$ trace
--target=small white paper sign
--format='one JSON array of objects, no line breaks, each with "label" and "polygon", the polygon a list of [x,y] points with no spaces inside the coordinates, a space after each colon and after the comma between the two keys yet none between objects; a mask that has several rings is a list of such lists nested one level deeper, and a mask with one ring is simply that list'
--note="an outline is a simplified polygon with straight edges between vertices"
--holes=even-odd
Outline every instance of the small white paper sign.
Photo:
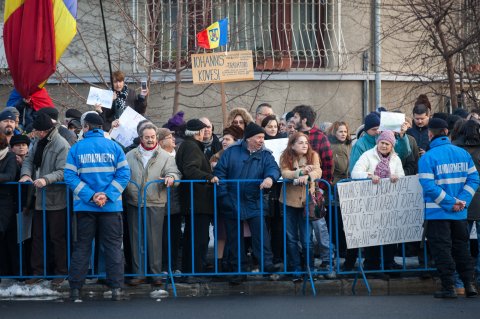
[{"label": "small white paper sign", "polygon": [[119,119],[119,123],[120,123],[119,127],[114,128],[110,134],[112,138],[113,138],[125,147],[127,147],[131,145],[134,139],[138,136],[137,131],[137,126],[139,122],[140,122],[146,119],[137,112],[130,107],[127,107],[122,114]]},{"label": "small white paper sign", "polygon": [[391,130],[392,131],[396,132],[400,132],[401,126],[405,121],[405,114],[401,113],[391,112],[381,112],[380,124],[379,131]]},{"label": "small white paper sign", "polygon": [[477,239],[477,234],[476,223],[473,223],[473,225],[470,236],[470,239]]},{"label": "small white paper sign", "polygon": [[266,148],[272,151],[272,155],[274,156],[276,162],[280,167],[280,157],[282,153],[287,147],[288,142],[288,138],[282,138],[278,139],[266,140],[264,142]]},{"label": "small white paper sign", "polygon": [[90,87],[90,89],[86,104],[91,105],[99,104],[100,105],[105,108],[111,109],[112,105],[114,91],[101,89],[94,87]]}]

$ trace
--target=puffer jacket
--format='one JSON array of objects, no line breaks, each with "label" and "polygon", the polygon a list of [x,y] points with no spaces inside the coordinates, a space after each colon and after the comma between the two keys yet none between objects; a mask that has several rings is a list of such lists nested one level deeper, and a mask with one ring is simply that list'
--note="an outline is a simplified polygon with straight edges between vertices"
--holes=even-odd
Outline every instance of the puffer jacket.
[{"label": "puffer jacket", "polygon": [[[233,180],[240,179],[256,179],[263,180],[268,177],[272,179],[274,183],[280,178],[280,170],[271,152],[263,146],[261,150],[251,153],[247,148],[247,141],[241,140],[226,149],[214,169],[214,174],[220,179],[220,183],[218,187],[218,193],[220,211],[228,218],[232,218],[236,219],[238,215],[237,186],[237,182],[224,182],[225,179]],[[261,216],[260,203],[261,202],[260,193],[259,182],[239,182],[240,200],[240,220]],[[263,208],[265,214],[268,208],[265,204]]]},{"label": "puffer jacket", "polygon": [[[377,145],[373,149],[369,150],[362,154],[352,171],[351,176],[354,179],[361,179],[368,178],[368,174],[374,174],[375,170],[377,166],[380,161],[380,158],[377,152]],[[405,176],[401,160],[396,153],[392,151],[390,155],[390,160],[389,164],[390,170],[390,174],[399,177],[403,177]]]},{"label": "puffer jacket", "polygon": [[[140,187],[140,202],[138,196],[138,188],[134,183],[129,183],[125,191],[127,203],[136,206],[144,207],[144,191],[145,187],[148,182],[158,180],[167,177],[171,177],[177,180],[181,180],[181,174],[175,162],[175,158],[159,147],[154,151],[152,156],[145,167],[143,165],[142,156],[139,149],[140,146],[126,154],[127,161],[129,165],[131,174],[131,181],[135,182]],[[167,200],[167,189],[162,181],[157,183],[153,183],[148,186],[146,202],[146,207],[165,207]],[[177,182],[174,186],[178,186]]]},{"label": "puffer jacket", "polygon": [[[350,155],[349,170],[351,173],[356,163],[362,154],[376,146],[376,138],[379,136],[372,136],[368,134],[364,134],[353,146]],[[405,135],[401,138],[396,136],[396,143],[394,149],[398,156],[402,159],[406,158],[411,152],[411,150],[408,137]]]},{"label": "puffer jacket", "polygon": [[434,138],[430,144],[430,149],[419,159],[419,180],[422,187],[425,201],[425,220],[465,220],[467,217],[467,208],[455,213],[452,209],[457,199],[465,201],[468,208],[479,185],[479,175],[471,157],[468,152],[459,147],[452,145],[447,136]]},{"label": "puffer jacket", "polygon": [[[57,182],[62,182],[64,179],[64,168],[70,147],[69,143],[58,133],[58,129],[55,127],[47,138],[48,142],[44,149],[42,159],[42,163],[36,173],[33,161],[38,144],[36,142],[24,160],[21,171],[20,176],[28,175],[34,180],[40,178],[44,178],[47,183],[45,190],[45,206],[46,210],[58,210],[66,208],[66,185],[51,185]],[[36,189],[36,193],[35,210],[42,210],[42,189]]]}]

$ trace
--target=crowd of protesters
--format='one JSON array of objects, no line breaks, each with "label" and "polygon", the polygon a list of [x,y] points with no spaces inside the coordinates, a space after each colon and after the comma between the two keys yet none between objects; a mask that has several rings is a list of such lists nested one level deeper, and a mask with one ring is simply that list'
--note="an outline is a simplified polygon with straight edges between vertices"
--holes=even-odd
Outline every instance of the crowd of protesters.
[{"label": "crowd of protesters", "polygon": [[[90,267],[96,273],[106,272],[106,284],[113,289],[113,298],[119,301],[125,273],[126,283],[133,286],[146,283],[159,286],[169,265],[176,274],[205,274],[211,272],[238,272],[258,270],[269,273],[287,270],[294,281],[301,280],[299,273],[308,269],[327,269],[335,253],[346,261],[340,266],[343,271],[351,271],[359,267],[358,249],[347,249],[341,219],[328,221],[330,215],[305,222],[306,189],[324,192],[341,180],[348,178],[371,179],[374,184],[384,177],[395,183],[401,176],[418,174],[419,162],[430,150],[429,121],[440,118],[452,143],[466,150],[478,168],[480,161],[480,112],[458,109],[455,114],[433,113],[426,95],[421,95],[398,133],[380,130],[380,110],[368,114],[355,135],[346,122],[325,123],[319,128],[315,123],[317,115],[312,107],[300,104],[280,117],[276,116],[271,105],[264,103],[257,107],[253,116],[245,108],[233,108],[219,139],[211,122],[207,117],[186,119],[180,111],[159,127],[147,119],[137,124],[137,137],[130,146],[124,147],[110,137],[110,130],[123,124],[118,120],[128,105],[144,116],[147,108],[148,89],[138,93],[127,86],[123,72],[114,72],[114,100],[110,109],[95,106],[95,110],[83,113],[75,109],[66,110],[64,123],[59,123],[59,113],[52,103],[37,110],[32,108],[31,101],[20,98],[0,113],[0,182],[26,182],[19,188],[14,185],[0,185],[0,276],[13,276],[29,276],[25,284],[37,284],[50,275],[52,285],[60,285],[68,278],[73,299],[80,298],[80,290]],[[394,261],[399,252],[399,245],[385,245],[383,249],[383,264],[379,247],[364,248],[363,268],[367,270],[389,270],[403,268]],[[480,195],[474,191],[470,205],[458,205],[465,213],[465,235],[475,224],[480,234]],[[446,287],[440,297],[449,297],[467,291],[467,295],[474,295],[464,269],[457,269],[455,292]],[[17,241],[17,218],[18,206],[25,217],[32,219],[31,238],[23,241],[21,251]],[[288,137],[288,142],[278,164],[263,141]],[[420,242],[406,244],[406,256],[418,256],[418,264],[427,264]],[[215,225],[217,261],[207,257],[211,225]],[[428,266],[433,266],[439,247],[428,248]],[[95,265],[89,265],[93,239],[95,239]],[[67,269],[68,242],[72,247],[71,269]],[[206,276],[189,276],[188,281],[203,281]],[[244,280],[242,276],[229,276],[232,283]],[[340,231],[339,242],[330,242],[336,231]],[[476,260],[476,277],[480,272],[480,255]],[[281,177],[295,182],[283,184],[277,182]],[[326,278],[334,276],[334,268],[330,267]],[[238,184],[228,180],[250,180]],[[67,186],[73,198],[68,201]],[[315,185],[317,178],[326,181]],[[181,179],[197,181],[181,183]],[[24,264],[20,266],[20,251]]]}]

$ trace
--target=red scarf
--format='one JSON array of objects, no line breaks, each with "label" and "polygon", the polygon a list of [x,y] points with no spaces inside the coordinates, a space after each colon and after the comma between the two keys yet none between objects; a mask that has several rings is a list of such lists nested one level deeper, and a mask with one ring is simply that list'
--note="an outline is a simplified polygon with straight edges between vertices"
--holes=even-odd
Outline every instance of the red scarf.
[{"label": "red scarf", "polygon": [[146,150],[147,151],[151,151],[155,149],[157,147],[158,143],[157,143],[152,147],[150,148],[146,147],[142,142],[141,144],[142,148]]}]

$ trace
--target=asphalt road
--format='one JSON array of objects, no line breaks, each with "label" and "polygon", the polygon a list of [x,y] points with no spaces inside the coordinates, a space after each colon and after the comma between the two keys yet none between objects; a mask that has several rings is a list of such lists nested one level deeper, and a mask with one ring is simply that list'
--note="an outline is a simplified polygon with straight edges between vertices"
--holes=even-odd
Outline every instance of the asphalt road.
[{"label": "asphalt road", "polygon": [[461,298],[454,300],[437,300],[430,296],[340,296],[336,297],[270,296],[229,296],[227,297],[209,297],[153,299],[144,297],[136,297],[120,302],[115,302],[108,300],[87,300],[81,303],[74,303],[67,301],[0,301],[0,319],[43,318],[87,319],[102,318],[128,319],[147,318],[170,318],[174,319],[189,318],[204,318],[213,319],[226,318],[230,319],[263,318],[267,319],[332,318],[370,318],[408,319],[419,318],[425,319],[456,318],[477,318],[480,311],[480,298],[472,299]]}]

